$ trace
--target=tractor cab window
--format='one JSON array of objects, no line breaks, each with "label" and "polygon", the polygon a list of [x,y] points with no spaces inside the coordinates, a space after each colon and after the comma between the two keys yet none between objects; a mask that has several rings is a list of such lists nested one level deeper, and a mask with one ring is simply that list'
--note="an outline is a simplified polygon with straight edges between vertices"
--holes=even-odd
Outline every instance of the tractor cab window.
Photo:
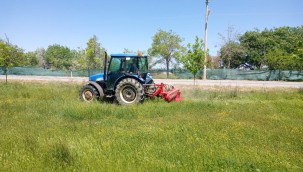
[{"label": "tractor cab window", "polygon": [[109,70],[110,72],[119,73],[128,73],[132,74],[137,73],[138,69],[137,64],[137,58],[124,57],[120,58],[114,58],[116,57],[112,58]]},{"label": "tractor cab window", "polygon": [[141,73],[147,72],[148,68],[148,66],[147,57],[140,57],[142,58],[138,58],[138,62],[139,68]]},{"label": "tractor cab window", "polygon": [[125,64],[126,68],[126,73],[131,73],[129,74],[137,73],[138,69],[137,64],[137,58],[134,58],[126,57],[126,62],[125,60],[126,66]]},{"label": "tractor cab window", "polygon": [[123,69],[122,63],[122,59],[120,58],[112,58],[110,65],[109,71],[113,72],[117,72],[121,71],[121,67]]},{"label": "tractor cab window", "polygon": [[148,68],[147,58],[145,57],[113,57],[111,60],[109,70],[111,72],[120,73],[124,73],[135,74],[139,72],[142,73],[147,72]]}]

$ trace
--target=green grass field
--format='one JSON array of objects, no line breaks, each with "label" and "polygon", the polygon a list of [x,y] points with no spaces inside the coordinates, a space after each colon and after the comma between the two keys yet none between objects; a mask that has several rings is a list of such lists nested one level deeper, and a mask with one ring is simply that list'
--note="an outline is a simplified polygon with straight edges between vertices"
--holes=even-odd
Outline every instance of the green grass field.
[{"label": "green grass field", "polygon": [[207,90],[196,87],[182,87],[184,101],[177,103],[167,103],[160,99],[146,101],[145,104],[126,107],[104,103],[95,102],[91,104],[80,102],[77,94],[82,84],[70,83],[48,83],[12,82],[7,85],[0,81],[0,171],[303,171],[303,90],[241,90],[237,88],[225,89],[218,88]]}]

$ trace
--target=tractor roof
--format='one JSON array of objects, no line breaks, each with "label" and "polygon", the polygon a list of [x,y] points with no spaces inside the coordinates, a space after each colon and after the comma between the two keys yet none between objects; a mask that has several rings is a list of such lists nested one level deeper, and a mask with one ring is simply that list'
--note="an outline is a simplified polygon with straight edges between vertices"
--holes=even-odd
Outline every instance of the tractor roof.
[{"label": "tractor roof", "polygon": [[[138,57],[138,54],[130,54],[124,53],[126,54],[112,54],[109,56],[114,57],[130,57],[133,58],[131,57],[135,58],[133,57]],[[143,55],[140,57],[147,57],[147,55]]]}]

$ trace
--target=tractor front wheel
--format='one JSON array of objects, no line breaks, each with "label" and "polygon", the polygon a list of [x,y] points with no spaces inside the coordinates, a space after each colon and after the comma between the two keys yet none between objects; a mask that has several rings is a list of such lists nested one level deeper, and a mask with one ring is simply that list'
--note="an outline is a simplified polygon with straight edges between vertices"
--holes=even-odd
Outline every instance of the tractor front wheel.
[{"label": "tractor front wheel", "polygon": [[144,99],[144,95],[143,86],[136,80],[132,78],[128,78],[121,80],[117,86],[115,91],[115,95],[117,102],[121,105],[126,105],[142,103]]},{"label": "tractor front wheel", "polygon": [[91,102],[98,99],[98,94],[97,90],[92,86],[90,85],[86,85],[82,87],[80,91],[80,99],[83,101],[87,102]]}]

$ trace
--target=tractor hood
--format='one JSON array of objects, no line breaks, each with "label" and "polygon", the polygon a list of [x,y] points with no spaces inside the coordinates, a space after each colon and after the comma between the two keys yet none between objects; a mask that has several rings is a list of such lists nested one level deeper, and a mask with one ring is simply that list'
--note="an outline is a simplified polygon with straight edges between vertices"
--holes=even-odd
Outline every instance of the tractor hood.
[{"label": "tractor hood", "polygon": [[104,79],[104,73],[98,73],[100,74],[96,74],[89,77],[89,81],[103,81]]}]

